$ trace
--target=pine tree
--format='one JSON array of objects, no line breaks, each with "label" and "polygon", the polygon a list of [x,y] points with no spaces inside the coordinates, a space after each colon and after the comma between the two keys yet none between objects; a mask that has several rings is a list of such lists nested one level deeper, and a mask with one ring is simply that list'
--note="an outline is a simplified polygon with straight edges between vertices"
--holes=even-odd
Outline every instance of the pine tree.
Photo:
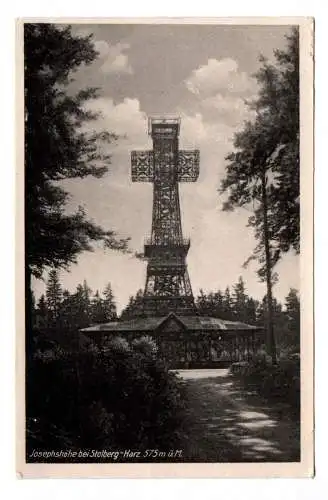
[{"label": "pine tree", "polygon": [[143,290],[139,289],[136,294],[135,296],[130,296],[129,301],[127,305],[123,310],[121,314],[121,318],[124,319],[129,319],[135,317],[143,317],[144,315],[143,302]]},{"label": "pine tree", "polygon": [[245,284],[243,279],[240,275],[238,282],[233,287],[232,299],[233,309],[233,315],[236,320],[242,322],[247,323],[248,319],[247,314],[247,296],[245,292]]},{"label": "pine tree", "polygon": [[36,304],[36,300],[34,292],[32,290],[31,295],[31,302],[30,304],[31,308],[31,312],[32,324],[33,328],[36,326],[37,322],[37,315]]},{"label": "pine tree", "polygon": [[76,329],[83,328],[88,326],[92,323],[91,306],[91,297],[92,291],[87,284],[86,280],[84,280],[83,284],[79,284],[73,297],[73,302],[74,306],[73,308],[75,317],[75,321]]},{"label": "pine tree", "polygon": [[256,115],[254,121],[245,123],[243,130],[235,134],[234,143],[235,151],[227,156],[227,173],[221,184],[221,193],[226,193],[228,197],[223,206],[223,210],[233,210],[238,207],[250,206],[254,213],[249,219],[249,226],[254,228],[255,236],[258,243],[245,265],[252,260],[257,260],[260,265],[258,271],[259,278],[267,283],[267,349],[275,364],[276,358],[273,319],[272,288],[277,277],[273,271],[282,254],[292,248],[299,253],[299,60],[299,36],[296,28],[286,37],[288,46],[285,51],[275,51],[276,64],[271,64],[261,57],[262,66],[256,77],[260,87],[258,98],[250,104]]},{"label": "pine tree", "polygon": [[85,64],[90,65],[97,57],[91,36],[74,36],[70,26],[45,23],[25,23],[24,28],[25,102],[26,222],[26,253],[29,273],[39,278],[48,267],[61,268],[75,261],[81,251],[92,250],[94,241],[103,241],[109,248],[126,249],[126,240],[118,240],[114,231],[104,229],[90,221],[81,207],[74,213],[69,215],[64,211],[69,194],[57,183],[63,179],[84,178],[88,176],[101,177],[107,172],[110,161],[110,157],[101,146],[115,141],[117,137],[107,131],[99,133],[86,131],[85,124],[91,124],[99,114],[88,111],[85,106],[86,102],[97,97],[97,89],[91,88],[83,89],[75,93],[70,85],[72,81],[72,73]]},{"label": "pine tree", "polygon": [[106,321],[112,321],[117,319],[117,312],[114,295],[112,290],[111,283],[108,283],[105,288],[103,293],[104,297],[104,304],[106,317]]},{"label": "pine tree", "polygon": [[214,300],[215,304],[214,305],[214,309],[212,313],[215,317],[222,318],[223,311],[224,305],[223,306],[224,297],[221,291],[219,289],[214,295]]},{"label": "pine tree", "polygon": [[287,322],[287,329],[288,343],[300,349],[300,302],[299,295],[297,289],[291,288],[285,300],[285,314]]},{"label": "pine tree", "polygon": [[42,294],[37,304],[36,313],[36,324],[37,328],[42,329],[46,328],[47,324],[48,312],[47,306],[46,299],[44,294]]},{"label": "pine tree", "polygon": [[269,201],[271,206],[272,216],[270,223],[272,235],[278,250],[282,253],[292,249],[299,253],[300,231],[299,217],[300,213],[300,198],[299,139],[300,134],[299,125],[299,33],[297,28],[292,28],[291,32],[286,36],[287,46],[285,50],[278,50],[274,51],[275,63],[271,64],[262,57],[262,67],[255,77],[260,85],[260,92],[259,97],[253,105],[258,114],[267,113],[270,118],[269,127],[266,132],[275,148],[268,160],[274,179]]},{"label": "pine tree", "polygon": [[72,316],[73,304],[73,300],[72,296],[68,290],[64,290],[62,296],[63,297],[60,309],[60,326],[62,330],[69,331],[74,330],[73,318]]},{"label": "pine tree", "polygon": [[133,315],[139,317],[140,317],[144,316],[143,301],[143,297],[144,293],[142,289],[139,289],[136,294],[135,297],[133,307]]},{"label": "pine tree", "polygon": [[203,289],[200,289],[199,294],[196,298],[196,306],[199,314],[203,316],[206,315],[207,315],[207,297]]},{"label": "pine tree", "polygon": [[99,324],[107,322],[107,320],[105,308],[104,301],[100,295],[98,289],[91,300],[91,321],[92,323]]},{"label": "pine tree", "polygon": [[258,301],[255,300],[251,297],[247,297],[246,310],[246,315],[247,321],[245,322],[251,325],[256,325],[257,321],[257,315]]},{"label": "pine tree", "polygon": [[223,318],[225,312],[224,305],[224,297],[221,291],[219,290],[216,292],[210,292],[207,294],[204,293],[203,289],[200,289],[200,293],[196,298],[196,306],[199,314],[203,316],[212,316],[220,318]]},{"label": "pine tree", "polygon": [[123,319],[127,319],[132,316],[132,311],[134,302],[134,298],[131,294],[129,297],[128,303],[122,311],[121,314],[120,318]]},{"label": "pine tree", "polygon": [[105,287],[102,298],[97,290],[91,302],[91,317],[92,323],[100,324],[109,322],[117,319],[116,307],[113,294],[110,283]]},{"label": "pine tree", "polygon": [[216,302],[215,299],[215,294],[212,292],[211,292],[207,294],[207,300],[206,315],[213,315],[215,311]]},{"label": "pine tree", "polygon": [[46,299],[47,309],[48,325],[50,328],[54,328],[58,326],[58,322],[60,311],[61,304],[62,300],[62,288],[59,279],[58,270],[52,269],[49,273],[46,289]]},{"label": "pine tree", "polygon": [[226,287],[224,294],[223,301],[223,310],[222,319],[231,320],[235,319],[234,318],[234,317],[232,309],[232,303],[231,298],[230,291],[229,287]]},{"label": "pine tree", "polygon": [[45,23],[24,23],[25,154],[25,253],[26,257],[25,278],[26,308],[26,355],[29,360],[33,355],[32,326],[33,310],[31,292],[31,282],[32,276],[39,278],[51,268],[67,268],[71,263],[75,263],[79,254],[84,251],[92,251],[95,242],[102,241],[105,247],[126,251],[128,239],[120,239],[113,230],[96,225],[93,221],[88,219],[84,209],[80,206],[75,213],[67,213],[68,193],[64,190],[60,181],[74,178],[101,177],[107,172],[111,157],[106,153],[104,146],[117,140],[117,136],[107,131],[97,132],[91,130],[87,132],[86,124],[92,125],[98,114],[87,110],[85,105],[89,100],[97,97],[97,89],[87,88],[74,92],[72,74],[82,66],[91,64],[98,56],[92,41],[92,36],[73,36],[71,26]]}]

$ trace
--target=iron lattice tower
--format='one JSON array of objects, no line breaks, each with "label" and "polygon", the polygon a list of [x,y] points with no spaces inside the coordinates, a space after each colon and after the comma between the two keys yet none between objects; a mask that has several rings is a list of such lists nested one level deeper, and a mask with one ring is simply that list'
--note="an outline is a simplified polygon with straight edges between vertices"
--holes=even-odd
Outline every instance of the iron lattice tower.
[{"label": "iron lattice tower", "polygon": [[146,239],[144,247],[144,254],[148,261],[146,282],[143,300],[144,314],[149,315],[165,315],[172,311],[178,314],[195,314],[196,310],[186,262],[186,258],[190,245],[190,240],[183,238],[181,221],[178,182],[195,182],[199,174],[199,150],[187,151],[179,150],[179,144],[180,118],[149,118],[148,132],[153,141],[153,150],[147,151],[131,151],[131,164],[132,182],[153,182],[153,207],[151,237]]}]

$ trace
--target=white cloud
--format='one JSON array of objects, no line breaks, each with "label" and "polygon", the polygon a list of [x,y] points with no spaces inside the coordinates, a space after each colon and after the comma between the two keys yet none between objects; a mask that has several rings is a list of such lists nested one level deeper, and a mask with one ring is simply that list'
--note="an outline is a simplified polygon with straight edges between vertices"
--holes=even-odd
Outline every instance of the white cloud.
[{"label": "white cloud", "polygon": [[129,44],[122,43],[118,43],[115,45],[109,45],[105,40],[95,41],[95,48],[99,54],[99,58],[102,62],[100,69],[103,73],[125,73],[132,74],[133,70],[129,62],[128,56],[123,52],[130,48]]},{"label": "white cloud", "polygon": [[190,92],[196,95],[203,96],[212,96],[218,93],[227,92],[235,94],[242,94],[254,91],[255,83],[253,79],[246,73],[239,70],[237,62],[230,58],[225,58],[220,60],[214,59],[209,59],[207,63],[194,70],[185,82],[186,86]]},{"label": "white cloud", "polygon": [[191,75],[185,80],[185,84],[188,89],[197,99],[197,104],[201,114],[206,122],[220,122],[224,123],[226,127],[234,127],[234,132],[243,125],[244,121],[253,118],[253,113],[247,105],[245,101],[254,98],[257,90],[257,84],[248,74],[240,70],[236,61],[230,58],[220,59],[209,59],[207,64],[203,65],[192,71]]},{"label": "white cloud", "polygon": [[88,128],[96,130],[106,130],[117,134],[122,137],[126,136],[126,140],[119,141],[117,145],[117,150],[126,150],[127,145],[132,149],[142,147],[143,148],[150,144],[147,134],[147,116],[140,108],[140,103],[138,99],[126,97],[124,100],[116,104],[111,98],[102,97],[86,102],[86,108],[93,111],[100,111],[101,115],[96,121],[87,124]]},{"label": "white cloud", "polygon": [[183,143],[193,145],[206,144],[207,148],[213,146],[216,141],[224,142],[231,137],[233,130],[229,125],[219,120],[212,122],[206,120],[203,113],[198,112],[193,115],[189,115],[188,113],[181,113],[181,138]]},{"label": "white cloud", "polygon": [[208,120],[220,120],[231,127],[234,127],[235,132],[242,126],[245,120],[250,120],[255,117],[255,112],[247,105],[245,99],[241,97],[233,95],[223,95],[219,93],[215,95],[207,97],[202,101],[201,106],[204,114]]}]

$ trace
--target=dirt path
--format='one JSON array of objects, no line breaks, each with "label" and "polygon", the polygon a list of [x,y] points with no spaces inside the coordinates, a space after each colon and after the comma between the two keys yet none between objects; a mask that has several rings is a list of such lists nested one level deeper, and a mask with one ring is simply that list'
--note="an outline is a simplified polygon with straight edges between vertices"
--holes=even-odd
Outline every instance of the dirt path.
[{"label": "dirt path", "polygon": [[188,397],[188,416],[186,422],[187,444],[184,451],[184,460],[189,461],[234,462],[261,461],[272,462],[299,461],[299,426],[285,415],[282,410],[264,403],[257,395],[243,391],[227,370],[181,370],[179,374],[186,385]]}]

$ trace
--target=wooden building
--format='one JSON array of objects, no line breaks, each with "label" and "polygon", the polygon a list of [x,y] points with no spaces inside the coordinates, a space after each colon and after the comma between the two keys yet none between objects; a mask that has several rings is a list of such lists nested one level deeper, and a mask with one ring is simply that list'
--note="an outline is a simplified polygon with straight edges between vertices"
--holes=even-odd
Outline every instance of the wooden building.
[{"label": "wooden building", "polygon": [[148,336],[156,342],[160,354],[168,361],[170,368],[206,368],[227,366],[236,361],[249,360],[261,343],[261,330],[256,327],[239,322],[228,321],[212,317],[194,316],[179,316],[170,312],[166,317],[147,317],[96,325],[83,329],[82,332],[99,345],[116,336],[121,336],[128,340]]}]

